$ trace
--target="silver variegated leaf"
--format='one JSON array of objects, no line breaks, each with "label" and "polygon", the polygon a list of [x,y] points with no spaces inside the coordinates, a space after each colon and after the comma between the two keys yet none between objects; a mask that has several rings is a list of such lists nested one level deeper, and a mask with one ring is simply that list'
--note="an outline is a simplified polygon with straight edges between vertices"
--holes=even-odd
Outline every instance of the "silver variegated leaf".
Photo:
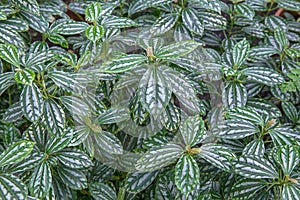
[{"label": "silver variegated leaf", "polygon": [[185,144],[191,146],[191,147],[201,142],[202,141],[206,132],[203,120],[198,116],[190,116],[192,117],[187,117],[180,128],[180,131],[184,141],[185,141]]},{"label": "silver variegated leaf", "polygon": [[147,188],[154,180],[157,176],[159,172],[160,171],[150,171],[152,172],[139,173],[141,172],[136,172],[128,174],[127,179],[126,177],[126,182],[125,186],[126,190],[131,192],[138,193]]},{"label": "silver variegated leaf", "polygon": [[23,113],[22,107],[20,103],[21,102],[17,102],[13,104],[12,104],[6,111],[3,116],[3,119],[1,119],[5,122],[10,122],[8,123],[14,122],[20,119],[21,117],[22,119]]},{"label": "silver variegated leaf", "polygon": [[263,156],[265,152],[265,148],[264,143],[261,139],[258,139],[254,140],[247,144],[243,150],[242,154],[247,156],[248,155]]},{"label": "silver variegated leaf", "polygon": [[65,134],[67,135],[59,136],[52,136],[47,142],[45,149],[46,152],[50,154],[53,153],[57,152],[63,149],[68,146],[69,143],[71,142],[72,136],[71,134]]},{"label": "silver variegated leaf", "polygon": [[235,171],[240,175],[248,178],[257,179],[267,178],[274,179],[278,178],[279,176],[278,172],[270,162],[261,156],[248,155],[246,156],[241,156],[235,163]]},{"label": "silver variegated leaf", "polygon": [[23,10],[29,11],[30,12],[36,15],[40,15],[40,10],[38,2],[35,0],[12,0],[12,3],[16,6],[22,9]]},{"label": "silver variegated leaf", "polygon": [[178,161],[175,167],[175,183],[178,189],[185,195],[187,195],[191,193],[199,183],[200,181],[200,171],[198,166],[197,163],[192,156],[184,154],[181,157]]},{"label": "silver variegated leaf", "polygon": [[204,30],[204,24],[201,20],[197,15],[195,10],[191,8],[187,8],[183,10],[182,15],[182,19],[185,26],[190,30],[195,33],[199,35],[202,35]]},{"label": "silver variegated leaf", "polygon": [[45,197],[48,193],[50,190],[52,182],[52,175],[49,163],[47,161],[43,161],[40,165],[36,167],[36,168],[31,176],[29,183],[29,189],[31,193],[34,197],[41,198]]},{"label": "silver variegated leaf", "polygon": [[134,14],[135,13],[143,10],[150,7],[153,7],[161,5],[167,4],[172,2],[172,0],[149,0],[145,2],[144,0],[136,0],[136,1],[130,4],[129,11],[130,14]]},{"label": "silver variegated leaf", "polygon": [[242,84],[238,82],[228,82],[230,83],[226,83],[222,94],[222,100],[224,104],[225,104],[227,108],[241,107],[246,105],[247,99],[247,91],[246,87]]},{"label": "silver variegated leaf", "polygon": [[152,67],[147,70],[143,76],[140,81],[139,90],[140,100],[143,106],[144,107],[145,107],[147,111],[155,117],[159,116],[163,111],[169,103],[171,96],[171,90],[167,81],[167,80],[161,72],[161,71],[156,68],[157,67]]},{"label": "silver variegated leaf", "polygon": [[254,196],[255,196],[258,191],[265,188],[266,187],[268,183],[266,181],[254,179],[245,178],[241,178],[243,179],[238,180],[234,186],[232,190],[233,196],[233,198],[242,199],[250,199]]},{"label": "silver variegated leaf", "polygon": [[85,12],[85,20],[88,21],[94,21],[98,20],[98,19],[101,15],[102,7],[100,3],[98,2],[94,2],[90,4],[86,7]]},{"label": "silver variegated leaf", "polygon": [[1,174],[0,177],[0,199],[7,200],[14,200],[27,199],[27,188],[25,184],[17,177],[11,174]]},{"label": "silver variegated leaf", "polygon": [[247,41],[245,37],[243,40],[234,45],[232,52],[232,57],[234,66],[233,66],[235,69],[239,67],[245,61],[248,56],[249,51],[250,49],[250,45],[248,41]]},{"label": "silver variegated leaf", "polygon": [[132,27],[138,25],[134,21],[128,18],[115,16],[111,15],[107,16],[101,21],[101,24],[105,25],[105,27],[112,28],[121,28]]},{"label": "silver variegated leaf", "polygon": [[219,137],[229,139],[241,139],[259,132],[259,131],[258,127],[254,124],[248,121],[240,119],[230,119],[232,120],[227,120],[223,122],[223,124],[219,126],[220,131],[219,136]]},{"label": "silver variegated leaf", "polygon": [[163,145],[152,149],[144,154],[138,161],[136,165],[136,169],[142,172],[152,171],[160,169],[174,162],[182,155],[184,151],[182,147],[176,144],[170,143]]},{"label": "silver variegated leaf", "polygon": [[255,124],[264,124],[264,121],[260,114],[249,108],[245,107],[238,107],[231,109],[227,111],[228,117],[228,118],[232,119],[236,119],[237,120],[242,119],[251,122]]},{"label": "silver variegated leaf", "polygon": [[85,34],[88,39],[94,42],[95,42],[101,39],[101,38],[104,34],[104,30],[103,26],[98,25],[96,26],[90,25],[92,26],[90,26],[85,30]]},{"label": "silver variegated leaf", "polygon": [[73,96],[63,96],[59,98],[61,99],[60,100],[64,106],[68,109],[70,113],[75,114],[73,115],[85,116],[89,115],[90,111],[90,110],[89,106],[85,103],[83,101],[81,98]]},{"label": "silver variegated leaf", "polygon": [[296,12],[300,10],[300,2],[296,0],[278,0],[276,1],[278,4],[278,6],[287,10],[296,11]]},{"label": "silver variegated leaf", "polygon": [[201,145],[200,151],[197,155],[205,160],[214,166],[223,170],[225,170],[229,171],[231,168],[232,163],[231,163],[235,157],[235,156],[230,149],[224,146],[219,145],[211,143],[212,144],[206,144],[202,146]]},{"label": "silver variegated leaf", "polygon": [[285,200],[299,200],[300,198],[300,191],[298,186],[294,184],[290,183],[287,183],[283,185],[282,195],[281,198]]},{"label": "silver variegated leaf", "polygon": [[138,66],[147,60],[147,57],[137,54],[132,54],[130,55],[126,55],[121,57],[117,59],[107,63],[101,70],[101,71],[109,73],[119,73],[127,71],[132,69]]},{"label": "silver variegated leaf", "polygon": [[121,141],[113,134],[106,131],[101,131],[103,132],[94,132],[91,136],[93,139],[101,149],[109,153],[114,154],[123,154],[123,147]]},{"label": "silver variegated leaf", "polygon": [[300,160],[299,159],[300,155],[299,153],[299,149],[297,146],[285,145],[280,147],[279,147],[277,151],[276,152],[276,159],[277,161],[280,165],[283,171],[284,175],[286,175],[290,176],[290,175],[295,167],[298,165]]},{"label": "silver variegated leaf", "polygon": [[64,149],[62,150],[57,152],[56,154],[56,158],[64,165],[70,168],[77,169],[82,169],[90,167],[92,165],[92,161],[90,159],[83,151],[76,149]]},{"label": "silver variegated leaf", "polygon": [[15,78],[16,82],[22,84],[26,84],[31,85],[33,81],[35,78],[35,72],[31,69],[27,68],[23,69],[18,68],[15,70],[16,72],[14,76],[14,80]]},{"label": "silver variegated leaf", "polygon": [[13,46],[15,45],[7,44],[0,44],[0,58],[13,65],[17,67],[20,67],[20,59],[17,47]]},{"label": "silver variegated leaf", "polygon": [[178,19],[178,16],[179,15],[170,13],[171,14],[166,14],[160,17],[153,25],[150,30],[153,35],[159,35],[167,32],[173,28]]},{"label": "silver variegated leaf", "polygon": [[51,99],[46,99],[44,103],[44,114],[45,124],[48,130],[50,130],[53,134],[58,135],[62,135],[65,125],[65,114],[61,106],[53,100]]},{"label": "silver variegated leaf", "polygon": [[65,185],[71,188],[76,190],[80,190],[85,188],[88,186],[87,181],[87,179],[83,171],[77,170],[78,169],[73,169],[62,167],[61,167],[57,169],[57,172],[60,179]]},{"label": "silver variegated leaf", "polygon": [[282,108],[287,117],[293,122],[295,122],[293,123],[297,122],[300,117],[299,113],[298,112],[296,107],[290,102],[282,102]]},{"label": "silver variegated leaf", "polygon": [[247,78],[247,79],[270,86],[277,85],[282,83],[285,82],[284,78],[281,74],[270,68],[264,67],[248,67],[241,72],[248,77]]},{"label": "silver variegated leaf", "polygon": [[69,19],[61,19],[57,20],[51,25],[50,30],[58,34],[65,35],[70,35],[79,34],[85,31],[88,26],[88,24],[84,22],[79,22]]},{"label": "silver variegated leaf", "polygon": [[100,124],[108,124],[117,123],[125,120],[129,118],[130,117],[129,114],[128,108],[117,107],[113,107],[109,109],[100,114],[97,119],[97,123]]},{"label": "silver variegated leaf", "polygon": [[102,183],[98,182],[94,182],[94,183],[89,184],[89,190],[91,194],[91,196],[95,198],[95,199],[108,200],[116,200],[117,198],[117,196],[115,190],[112,186]]},{"label": "silver variegated leaf", "polygon": [[188,40],[187,41],[183,41],[172,44],[171,44],[160,49],[158,51],[155,55],[157,58],[165,59],[169,59],[174,58],[181,57],[188,54],[193,51],[202,44],[194,41]]},{"label": "silver variegated leaf", "polygon": [[21,94],[20,99],[21,104],[24,115],[27,119],[33,122],[37,121],[39,119],[43,112],[43,108],[44,102],[42,95],[39,89],[34,82],[32,85],[25,85],[23,89]]},{"label": "silver variegated leaf", "polygon": [[244,3],[238,3],[240,4],[236,4],[234,8],[235,8],[235,10],[238,14],[239,15],[249,19],[253,19],[254,15],[255,17],[255,12],[248,4]]},{"label": "silver variegated leaf", "polygon": [[7,165],[16,163],[22,160],[31,152],[33,148],[35,143],[31,141],[18,141],[9,146],[5,151],[0,154],[0,167],[6,166]]}]

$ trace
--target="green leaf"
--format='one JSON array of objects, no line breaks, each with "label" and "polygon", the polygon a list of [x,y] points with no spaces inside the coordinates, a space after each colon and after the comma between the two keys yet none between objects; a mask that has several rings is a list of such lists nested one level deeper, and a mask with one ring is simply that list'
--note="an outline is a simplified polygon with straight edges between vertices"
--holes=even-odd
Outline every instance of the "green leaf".
[{"label": "green leaf", "polygon": [[185,26],[190,30],[195,33],[199,35],[202,35],[204,30],[204,24],[198,16],[197,17],[196,11],[191,8],[187,8],[183,10],[182,15],[182,20]]},{"label": "green leaf", "polygon": [[187,117],[184,122],[182,126],[180,127],[180,131],[184,141],[185,141],[185,144],[191,146],[191,147],[201,142],[201,141],[204,137],[205,132],[206,134],[204,123],[202,119],[198,116],[194,116],[192,117]]},{"label": "green leaf", "polygon": [[158,51],[155,56],[158,58],[165,59],[169,59],[174,58],[181,57],[190,53],[195,50],[195,49],[201,45],[202,44],[194,41],[189,41],[189,40],[187,41],[183,41],[172,44],[171,44],[160,49]]},{"label": "green leaf", "polygon": [[33,68],[35,66],[41,65],[47,62],[48,61],[53,61],[54,57],[55,59],[55,54],[50,50],[46,50],[44,51],[40,51],[36,52],[26,60],[25,66],[31,68]]},{"label": "green leaf", "polygon": [[123,149],[122,144],[118,138],[114,135],[113,134],[106,131],[102,131],[101,133],[96,132],[91,135],[93,136],[91,136],[100,148],[109,153],[116,154],[123,154]]},{"label": "green leaf", "polygon": [[147,60],[147,59],[148,58],[143,55],[136,54],[132,54],[130,55],[126,55],[119,58],[111,61],[106,64],[101,70],[102,72],[113,73],[120,73],[131,70],[132,69],[138,66]]},{"label": "green leaf", "polygon": [[13,65],[17,67],[20,67],[20,60],[17,47],[13,45],[9,44],[0,44],[0,58]]},{"label": "green leaf", "polygon": [[299,115],[296,107],[290,102],[282,102],[282,108],[287,117],[294,123],[296,123],[298,121],[299,117]]},{"label": "green leaf", "polygon": [[289,10],[299,12],[300,8],[300,2],[296,0],[278,0],[276,1],[278,4],[278,6],[287,10]]},{"label": "green leaf", "polygon": [[0,95],[2,95],[2,93],[6,91],[8,88],[16,83],[14,79],[14,73],[12,72],[7,72],[5,73],[0,73]]},{"label": "green leaf", "polygon": [[145,73],[141,79],[139,87],[139,90],[140,100],[144,108],[151,114],[155,117],[159,116],[163,111],[169,103],[171,96],[171,91],[169,87],[169,85],[167,81],[160,71],[155,67],[151,68],[149,68]]},{"label": "green leaf", "polygon": [[243,40],[234,45],[232,52],[232,56],[234,67],[235,69],[242,65],[248,56],[249,51],[250,49],[250,45],[248,41],[247,41],[245,37]]},{"label": "green leaf", "polygon": [[261,156],[258,157],[253,155],[248,155],[246,156],[242,156],[236,161],[234,165],[235,167],[235,171],[240,175],[249,178],[255,179],[259,179],[266,178],[275,179],[279,177],[279,175],[277,171],[272,164]]},{"label": "green leaf", "polygon": [[50,167],[48,163],[49,162],[44,161],[37,167],[36,168],[31,176],[29,183],[29,189],[31,193],[34,197],[42,198],[46,196],[48,193],[51,187],[52,181],[52,175]]},{"label": "green leaf", "polygon": [[109,109],[100,114],[97,119],[97,123],[102,124],[108,124],[117,123],[125,120],[128,119],[129,115],[129,113],[128,108],[123,107],[113,107]]},{"label": "green leaf", "polygon": [[241,72],[248,77],[247,78],[247,79],[270,86],[273,86],[285,82],[284,77],[280,74],[274,70],[270,68],[264,67],[258,67],[254,66],[256,67],[248,67]]},{"label": "green leaf", "polygon": [[27,199],[27,188],[25,184],[17,177],[11,174],[1,174],[0,177],[0,199],[7,200],[14,200]]},{"label": "green leaf", "polygon": [[126,191],[135,192],[133,193],[138,193],[147,188],[154,180],[157,176],[159,171],[151,171],[153,172],[148,172],[144,173],[136,172],[128,174],[126,179],[126,183],[125,185]]},{"label": "green leaf", "polygon": [[276,152],[276,159],[277,161],[280,165],[283,171],[284,175],[286,175],[290,176],[294,168],[298,165],[300,160],[299,159],[300,155],[299,152],[299,148],[295,146],[285,145],[283,146],[281,146]]},{"label": "green leaf", "polygon": [[166,14],[158,18],[158,19],[153,25],[150,30],[150,32],[154,35],[159,35],[167,32],[173,28],[178,19],[178,16],[179,15],[170,13],[171,14]]},{"label": "green leaf", "polygon": [[22,9],[30,12],[36,15],[40,15],[40,10],[38,2],[35,0],[12,0],[12,3],[16,6]]},{"label": "green leaf", "polygon": [[177,144],[169,143],[152,149],[144,154],[137,162],[136,167],[136,169],[142,172],[158,170],[174,162],[181,156],[183,152],[183,148]]},{"label": "green leaf", "polygon": [[236,4],[235,6],[235,10],[237,13],[239,15],[249,19],[253,19],[254,15],[255,17],[255,12],[249,5],[244,3],[239,3],[241,4]]},{"label": "green leaf", "polygon": [[93,25],[89,26],[85,31],[85,34],[88,39],[94,42],[98,41],[104,34],[104,30],[103,26],[98,26],[100,25],[94,26]]},{"label": "green leaf", "polygon": [[172,0],[149,0],[145,2],[144,0],[136,0],[136,1],[130,4],[129,11],[128,9],[129,14],[133,14],[135,13],[143,10],[150,7],[155,7],[161,5],[167,4],[172,2]]},{"label": "green leaf", "polygon": [[274,144],[274,146],[280,147],[284,145],[292,145],[297,144],[297,143],[294,137],[286,134],[285,133],[278,130],[271,129],[270,131],[269,129],[269,135],[271,136],[273,144]]},{"label": "green leaf", "polygon": [[98,19],[101,15],[102,7],[100,3],[98,2],[94,2],[90,4],[86,7],[85,12],[85,20],[87,21],[91,21],[91,22],[95,21],[99,20]]},{"label": "green leaf", "polygon": [[5,151],[0,154],[0,167],[7,166],[5,165],[13,164],[22,160],[31,152],[33,148],[35,143],[30,141],[18,141],[9,146]]},{"label": "green leaf", "polygon": [[61,163],[66,166],[70,168],[77,169],[81,169],[89,167],[93,164],[92,163],[88,156],[83,152],[81,150],[75,149],[64,149],[62,150],[57,152],[56,155],[56,156]]},{"label": "green leaf", "polygon": [[87,187],[87,179],[83,171],[68,168],[64,167],[59,167],[57,170],[58,175],[61,181],[67,186],[75,190],[81,190]]},{"label": "green leaf", "polygon": [[286,36],[285,31],[280,28],[276,28],[278,29],[275,29],[274,34],[275,39],[277,43],[285,49],[286,48],[289,46],[289,42]]},{"label": "green leaf", "polygon": [[242,84],[238,82],[230,82],[228,83],[224,83],[226,84],[222,93],[222,99],[227,108],[242,107],[246,105],[247,99],[247,91],[246,87]]},{"label": "green leaf", "polygon": [[31,28],[40,33],[46,33],[48,29],[49,25],[49,24],[45,19],[44,17],[40,15],[41,16],[25,11],[24,11],[17,13],[29,24],[30,28]]},{"label": "green leaf", "polygon": [[42,95],[39,90],[39,88],[34,84],[36,83],[32,83],[32,85],[25,85],[22,91],[20,98],[20,100],[24,115],[27,119],[33,122],[37,121],[39,119],[43,112],[43,107],[44,103]]},{"label": "green leaf", "polygon": [[20,35],[20,34],[15,31],[15,30],[8,28],[2,27],[0,24],[0,42],[3,43],[9,43],[13,44],[17,47],[20,48],[24,48],[26,45],[23,39]]},{"label": "green leaf", "polygon": [[198,154],[197,155],[205,160],[214,166],[220,169],[229,171],[231,168],[231,163],[235,156],[229,148],[219,145],[211,143],[212,144],[206,144],[200,147],[200,153]]},{"label": "green leaf", "polygon": [[192,192],[199,183],[200,181],[200,173],[199,168],[196,161],[194,160],[192,156],[183,154],[181,157],[178,161],[175,167],[175,183],[178,189],[185,195],[187,195]]},{"label": "green leaf", "polygon": [[14,74],[14,79],[15,79],[17,83],[31,85],[33,81],[35,78],[35,72],[32,70],[28,68],[22,69],[18,68],[20,69],[17,69],[15,75]]},{"label": "green leaf", "polygon": [[300,198],[300,192],[299,187],[296,186],[296,185],[289,183],[287,183],[283,185],[282,196],[281,198],[285,200],[299,200]]},{"label": "green leaf", "polygon": [[232,139],[241,139],[259,132],[258,128],[252,123],[248,121],[240,119],[234,119],[230,120],[226,120],[223,124],[219,126],[219,129],[222,131],[218,134],[221,138]]},{"label": "green leaf", "polygon": [[117,198],[115,190],[113,187],[103,183],[98,182],[94,182],[94,183],[89,184],[89,190],[93,198],[101,200],[116,200]]}]

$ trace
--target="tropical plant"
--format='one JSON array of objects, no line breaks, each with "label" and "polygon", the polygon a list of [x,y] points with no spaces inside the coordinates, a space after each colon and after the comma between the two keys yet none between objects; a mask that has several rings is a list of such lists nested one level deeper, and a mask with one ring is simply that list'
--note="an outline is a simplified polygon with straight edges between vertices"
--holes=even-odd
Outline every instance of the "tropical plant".
[{"label": "tropical plant", "polygon": [[235,200],[254,199],[296,200],[300,198],[300,47],[300,2],[295,0],[95,0],[2,0],[0,6],[0,198],[5,200],[42,199],[89,199],[112,200],[151,199],[217,199]]}]

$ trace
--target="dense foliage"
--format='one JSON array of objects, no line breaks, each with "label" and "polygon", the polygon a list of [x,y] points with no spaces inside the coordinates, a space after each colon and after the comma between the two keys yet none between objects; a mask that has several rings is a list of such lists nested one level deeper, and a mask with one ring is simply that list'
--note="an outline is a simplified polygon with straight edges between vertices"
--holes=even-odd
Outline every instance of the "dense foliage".
[{"label": "dense foliage", "polygon": [[295,200],[300,198],[300,24],[299,16],[300,4],[298,0],[107,0],[99,1],[23,0],[1,0],[0,8],[0,199],[6,200],[41,199],[98,199],[103,200],[158,199],[225,200],[256,199],[263,200],[276,199]]}]

